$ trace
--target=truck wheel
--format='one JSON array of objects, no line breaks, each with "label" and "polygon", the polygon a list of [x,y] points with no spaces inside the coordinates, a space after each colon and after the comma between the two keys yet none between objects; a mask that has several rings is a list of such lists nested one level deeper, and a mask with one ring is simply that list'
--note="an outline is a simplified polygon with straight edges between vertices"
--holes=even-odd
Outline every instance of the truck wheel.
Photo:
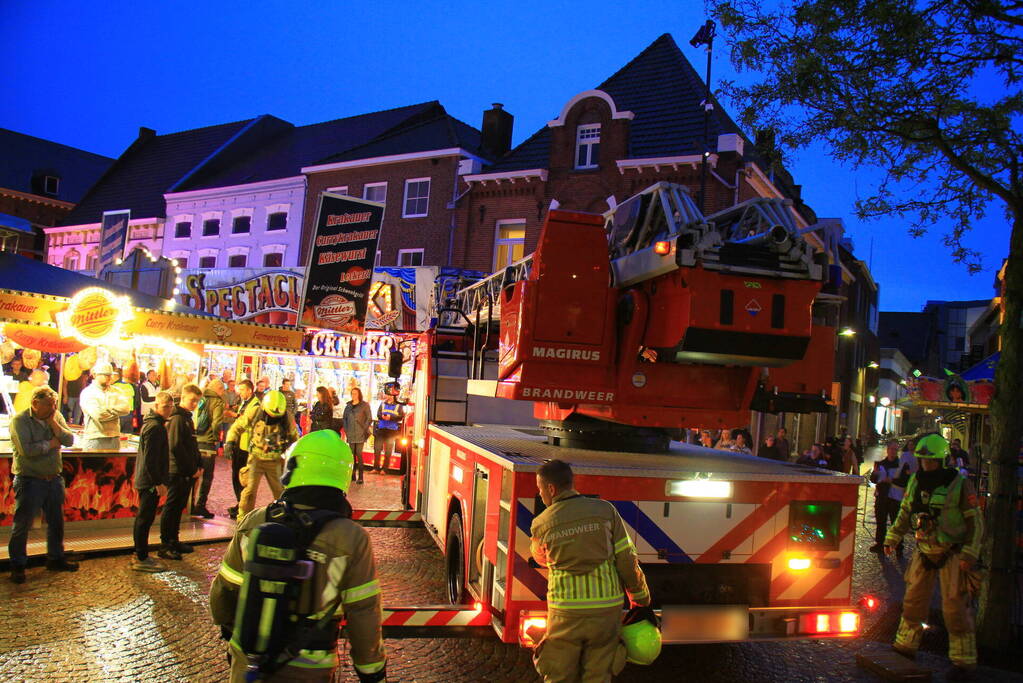
[{"label": "truck wheel", "polygon": [[465,604],[468,599],[465,583],[466,574],[465,569],[463,528],[460,514],[456,513],[450,517],[447,531],[445,557],[446,561],[448,597],[451,604]]}]

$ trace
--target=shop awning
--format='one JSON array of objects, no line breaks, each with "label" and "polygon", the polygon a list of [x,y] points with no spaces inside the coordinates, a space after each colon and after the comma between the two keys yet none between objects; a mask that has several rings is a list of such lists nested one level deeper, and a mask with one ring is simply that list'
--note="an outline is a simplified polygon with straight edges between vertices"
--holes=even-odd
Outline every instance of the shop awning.
[{"label": "shop awning", "polygon": [[106,298],[117,298],[131,309],[125,312],[122,302],[114,312],[107,311],[102,301],[85,302],[90,308],[84,321],[91,328],[101,324],[122,337],[149,336],[190,343],[213,344],[263,350],[298,352],[302,344],[302,331],[295,328],[254,323],[236,322],[204,314],[171,301],[110,284],[103,281],[3,251],[0,255],[0,322],[58,328],[58,314],[66,314],[76,296],[86,290],[104,290]]},{"label": "shop awning", "polygon": [[1000,351],[995,353],[961,374],[962,379],[967,381],[980,380],[994,380],[995,369],[1000,358]]},{"label": "shop awning", "polygon": [[34,232],[31,223],[26,219],[14,216],[4,213],[0,213],[0,229],[4,229],[27,233],[31,235]]}]

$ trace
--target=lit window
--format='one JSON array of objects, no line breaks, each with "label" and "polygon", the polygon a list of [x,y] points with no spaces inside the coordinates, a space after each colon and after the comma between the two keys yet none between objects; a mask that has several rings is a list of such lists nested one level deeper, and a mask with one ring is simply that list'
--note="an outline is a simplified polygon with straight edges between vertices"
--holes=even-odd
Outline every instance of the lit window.
[{"label": "lit window", "polygon": [[428,207],[430,188],[430,178],[420,178],[416,179],[407,180],[405,184],[405,197],[404,202],[403,217],[423,217],[428,215]]},{"label": "lit window", "polygon": [[208,219],[203,221],[203,227],[202,236],[215,236],[219,235],[220,229],[220,219]]},{"label": "lit window", "polygon": [[586,124],[578,127],[577,132],[576,157],[576,168],[580,169],[597,168],[599,161],[600,124]]},{"label": "lit window", "polygon": [[264,253],[263,266],[266,267],[281,267],[283,263],[283,253]]},{"label": "lit window", "polygon": [[232,234],[245,234],[250,232],[251,224],[251,216],[244,215],[234,217],[232,224]]},{"label": "lit window", "polygon": [[178,262],[178,268],[184,269],[188,267],[188,256],[175,257]]},{"label": "lit window", "polygon": [[199,260],[199,268],[216,268],[216,256],[202,256]]},{"label": "lit window", "polygon": [[397,265],[400,267],[409,267],[422,266],[424,257],[424,249],[401,249],[398,253],[398,261]]},{"label": "lit window", "polygon": [[364,194],[363,198],[367,200],[381,203],[385,203],[386,199],[387,183],[380,183],[368,184],[364,186]]},{"label": "lit window", "polygon": [[77,251],[71,251],[65,256],[64,261],[64,268],[68,270],[77,270],[78,267],[79,255]]},{"label": "lit window", "polygon": [[277,212],[269,214],[267,224],[267,230],[269,231],[285,229],[287,224],[287,213],[283,212]]},{"label": "lit window", "polygon": [[190,238],[191,232],[191,221],[183,221],[181,222],[177,222],[175,226],[175,238]]},{"label": "lit window", "polygon": [[525,221],[520,219],[498,221],[495,243],[494,270],[496,271],[506,267],[522,259],[524,255],[525,241]]},{"label": "lit window", "polygon": [[246,267],[247,260],[247,256],[244,254],[237,254],[233,255],[230,255],[229,258],[228,266],[232,268],[242,268]]},{"label": "lit window", "polygon": [[96,269],[97,262],[98,258],[98,253],[94,251],[88,254],[86,261],[86,270],[93,271]]}]

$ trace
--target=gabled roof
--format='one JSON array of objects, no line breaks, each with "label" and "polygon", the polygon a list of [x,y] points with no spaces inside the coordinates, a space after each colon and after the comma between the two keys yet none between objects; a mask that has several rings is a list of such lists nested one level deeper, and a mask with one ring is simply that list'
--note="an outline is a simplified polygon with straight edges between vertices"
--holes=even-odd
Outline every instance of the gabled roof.
[{"label": "gabled roof", "polygon": [[310,125],[295,127],[283,132],[251,154],[220,172],[204,175],[176,189],[182,191],[220,187],[264,181],[300,175],[303,167],[317,162],[324,157],[337,154],[363,144],[399,126],[426,116],[436,116],[437,111],[443,112],[443,108],[436,100],[392,109],[358,115]]},{"label": "gabled roof", "polygon": [[455,148],[462,148],[474,154],[480,154],[480,132],[474,128],[447,114],[443,107],[438,104],[436,115],[430,118],[407,122],[364,144],[344,152],[322,159],[317,163],[324,164],[412,153]]},{"label": "gabled roof", "polygon": [[[627,158],[641,158],[700,154],[703,137],[703,110],[700,104],[704,98],[704,86],[700,78],[668,33],[662,35],[626,65],[597,87],[612,97],[618,110],[633,112]],[[545,126],[494,164],[486,168],[484,173],[548,167],[551,129]],[[709,133],[712,140],[722,133],[742,133],[737,126],[716,102],[710,118]]]},{"label": "gabled roof", "polygon": [[[9,130],[0,128],[0,150],[4,150],[0,158],[0,187],[26,193],[37,194],[72,203],[78,202],[98,178],[114,163],[114,159],[65,145]],[[57,195],[45,195],[41,184],[43,176],[54,176],[60,179]]]},{"label": "gabled roof", "polygon": [[121,156],[63,221],[62,226],[101,222],[104,210],[130,209],[132,218],[164,217],[165,207],[163,193],[211,159],[246,128],[256,123],[259,119],[239,121],[159,136],[143,128],[138,139]]}]

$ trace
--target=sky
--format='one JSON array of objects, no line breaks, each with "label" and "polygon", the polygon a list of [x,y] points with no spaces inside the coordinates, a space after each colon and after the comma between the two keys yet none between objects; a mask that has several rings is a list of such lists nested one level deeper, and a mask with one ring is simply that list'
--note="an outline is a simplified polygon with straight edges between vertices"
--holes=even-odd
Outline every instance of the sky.
[{"label": "sky", "polygon": [[[137,136],[140,125],[162,134],[270,114],[300,125],[438,99],[450,114],[478,128],[489,104],[500,101],[515,117],[514,145],[550,121],[574,94],[597,86],[663,33],[670,33],[702,75],[706,56],[687,43],[706,18],[701,2],[542,2],[493,0],[489,2],[335,2],[271,1],[89,2],[0,0],[0,126],[116,158]],[[854,203],[878,182],[879,172],[842,167],[818,147],[791,155],[788,167],[818,217],[842,217],[860,259],[868,263],[880,290],[881,310],[919,311],[927,300],[983,299],[992,297],[994,275],[1007,251],[1009,229],[998,204],[965,241],[983,254],[984,271],[974,276],[953,262],[941,239],[942,228],[914,240],[899,219],[863,222],[855,218]],[[735,77],[723,39],[715,45],[712,80]]]}]

